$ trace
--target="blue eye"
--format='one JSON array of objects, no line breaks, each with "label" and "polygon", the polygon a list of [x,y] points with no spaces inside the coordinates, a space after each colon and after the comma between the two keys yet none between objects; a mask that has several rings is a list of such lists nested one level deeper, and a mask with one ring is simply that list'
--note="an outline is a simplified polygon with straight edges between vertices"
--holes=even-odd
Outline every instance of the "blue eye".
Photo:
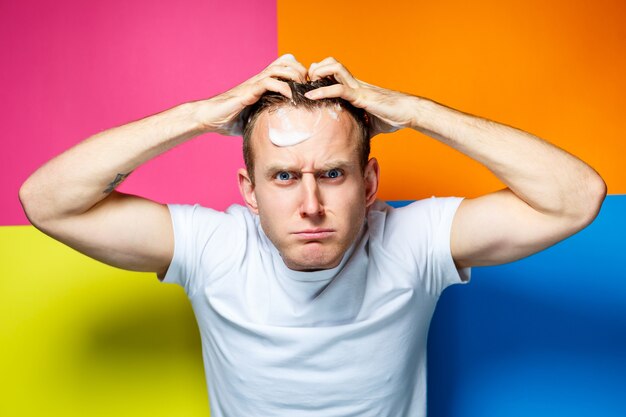
[{"label": "blue eye", "polygon": [[340,177],[344,174],[343,173],[341,170],[337,169],[332,169],[330,170],[325,172],[324,176],[331,179],[335,179]]},{"label": "blue eye", "polygon": [[292,174],[292,173],[285,171],[280,171],[282,172],[278,172],[275,176],[275,178],[281,181],[287,181],[293,179],[294,177]]}]

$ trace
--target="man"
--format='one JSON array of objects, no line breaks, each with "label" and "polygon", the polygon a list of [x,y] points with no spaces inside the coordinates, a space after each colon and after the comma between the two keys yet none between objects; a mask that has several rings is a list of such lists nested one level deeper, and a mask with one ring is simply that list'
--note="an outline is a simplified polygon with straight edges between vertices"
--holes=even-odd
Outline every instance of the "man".
[{"label": "man", "polygon": [[[507,263],[543,249],[581,230],[596,217],[606,193],[605,184],[595,171],[579,159],[523,131],[458,112],[424,98],[379,88],[358,80],[332,57],[306,68],[291,56],[282,56],[249,81],[211,99],[180,105],[165,112],[95,135],[45,164],[24,183],[19,196],[31,222],[49,235],[98,260],[126,269],[156,272],[161,280],[181,284],[191,300],[200,329],[213,416],[416,416],[425,415],[427,329],[438,298],[447,285],[469,280],[469,266]],[[419,201],[401,209],[393,209],[376,199],[379,176],[377,160],[368,158],[370,136],[407,127],[428,134],[487,166],[508,188],[473,199],[435,198]],[[134,169],[162,152],[205,132],[243,134],[246,168],[238,171],[240,189],[248,208],[234,206],[224,213],[197,206],[163,205],[113,190]]]}]

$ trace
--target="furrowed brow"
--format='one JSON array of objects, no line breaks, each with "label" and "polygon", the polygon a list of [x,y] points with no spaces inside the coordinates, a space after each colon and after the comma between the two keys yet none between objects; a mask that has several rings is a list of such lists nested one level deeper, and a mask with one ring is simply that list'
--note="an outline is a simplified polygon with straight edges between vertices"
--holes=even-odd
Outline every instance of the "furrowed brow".
[{"label": "furrowed brow", "polygon": [[[345,160],[333,160],[325,163],[321,166],[315,170],[315,174],[333,169],[342,169],[346,170],[351,168],[357,165],[357,163]],[[267,168],[264,171],[264,175],[267,179],[273,177],[276,173],[284,171],[298,173],[307,172],[309,171],[302,171],[300,167],[278,164],[267,166]]]},{"label": "furrowed brow", "polygon": [[266,177],[270,177],[274,175],[275,173],[284,171],[287,172],[298,172],[299,168],[294,167],[290,167],[286,165],[270,165],[265,169],[264,173]]},{"label": "furrowed brow", "polygon": [[356,165],[354,162],[347,161],[343,160],[333,160],[335,161],[331,161],[327,162],[321,166],[318,170],[321,171],[326,171],[332,169],[348,169]]}]

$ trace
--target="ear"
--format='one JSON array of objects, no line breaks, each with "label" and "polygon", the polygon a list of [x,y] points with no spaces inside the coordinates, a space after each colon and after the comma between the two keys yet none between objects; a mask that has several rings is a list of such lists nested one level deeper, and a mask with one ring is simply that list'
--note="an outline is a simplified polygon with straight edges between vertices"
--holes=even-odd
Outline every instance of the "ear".
[{"label": "ear", "polygon": [[379,164],[375,158],[371,158],[368,162],[365,168],[364,173],[365,191],[366,203],[366,207],[371,206],[376,200],[379,182],[380,175],[379,168]]},{"label": "ear", "polygon": [[255,192],[255,188],[253,183],[250,178],[248,171],[241,167],[238,171],[238,183],[240,192],[242,196],[250,210],[256,214],[258,214],[258,207]]}]

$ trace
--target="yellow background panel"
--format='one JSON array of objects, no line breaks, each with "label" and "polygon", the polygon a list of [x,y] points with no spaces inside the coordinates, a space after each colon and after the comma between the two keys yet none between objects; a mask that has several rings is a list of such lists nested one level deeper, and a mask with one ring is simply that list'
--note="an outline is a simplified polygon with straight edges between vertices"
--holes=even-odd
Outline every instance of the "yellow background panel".
[{"label": "yellow background panel", "polygon": [[[306,7],[299,2],[278,0],[278,31],[279,53],[293,53],[305,66],[333,55],[358,78],[374,84],[426,97],[454,108],[526,130],[564,148],[588,162],[604,177],[612,194],[626,193],[626,142],[624,138],[626,108],[626,2],[619,0],[587,2],[523,0],[502,2],[495,0],[460,1],[319,1]],[[415,199],[435,194],[475,196],[502,186],[487,170],[460,154],[416,132],[404,130],[392,135],[376,137],[373,142],[373,154],[381,163],[382,180],[381,197],[385,199]]]},{"label": "yellow background panel", "polygon": [[160,284],[154,274],[127,272],[98,263],[49,238],[31,226],[0,227],[0,344],[2,352],[0,359],[0,416],[38,416],[45,415],[74,416],[208,416],[208,410],[199,336],[190,305],[182,289],[176,286]]}]

